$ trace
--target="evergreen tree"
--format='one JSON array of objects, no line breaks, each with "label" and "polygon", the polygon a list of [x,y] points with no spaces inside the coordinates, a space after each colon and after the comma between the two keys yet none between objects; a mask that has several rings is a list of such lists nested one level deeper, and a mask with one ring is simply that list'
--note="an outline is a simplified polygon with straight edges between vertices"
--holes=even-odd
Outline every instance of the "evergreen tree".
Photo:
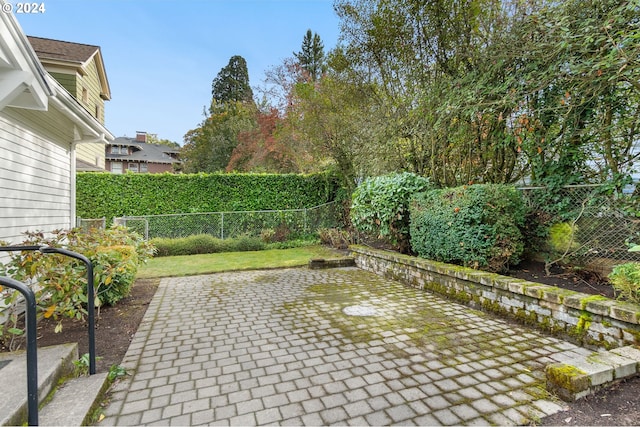
[{"label": "evergreen tree", "polygon": [[303,39],[302,50],[294,55],[298,61],[300,66],[307,74],[309,79],[314,82],[319,79],[326,68],[325,62],[324,47],[319,35],[308,29]]},{"label": "evergreen tree", "polygon": [[229,62],[218,74],[214,79],[212,83],[212,99],[214,103],[223,104],[227,102],[253,102],[253,93],[249,83],[249,77],[246,60],[242,57],[237,55],[230,58]]}]

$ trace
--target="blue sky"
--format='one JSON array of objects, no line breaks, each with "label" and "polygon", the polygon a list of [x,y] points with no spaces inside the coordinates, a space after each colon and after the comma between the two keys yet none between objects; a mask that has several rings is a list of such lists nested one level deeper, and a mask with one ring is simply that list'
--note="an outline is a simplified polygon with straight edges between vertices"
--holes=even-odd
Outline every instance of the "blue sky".
[{"label": "blue sky", "polygon": [[45,12],[41,14],[15,14],[16,18],[27,35],[101,46],[112,95],[105,108],[107,128],[116,136],[135,136],[135,131],[146,131],[182,144],[184,134],[203,120],[203,107],[210,105],[212,80],[234,55],[241,55],[247,62],[252,87],[262,85],[265,71],[280,64],[295,51],[299,51],[307,28],[319,34],[327,51],[335,47],[339,34],[339,20],[333,10],[333,0],[44,0]]}]

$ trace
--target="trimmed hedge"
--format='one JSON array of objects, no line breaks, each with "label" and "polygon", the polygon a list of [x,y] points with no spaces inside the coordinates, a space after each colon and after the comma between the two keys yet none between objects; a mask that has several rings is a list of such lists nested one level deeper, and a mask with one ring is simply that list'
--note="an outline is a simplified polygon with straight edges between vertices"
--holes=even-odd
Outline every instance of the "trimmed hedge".
[{"label": "trimmed hedge", "polygon": [[77,216],[84,218],[99,218],[106,217],[109,222],[114,217],[199,212],[298,209],[317,206],[334,200],[339,189],[336,178],[327,174],[302,175],[293,174],[143,174],[78,173],[76,182],[77,190]]},{"label": "trimmed hedge", "polygon": [[520,229],[524,224],[526,208],[521,194],[512,186],[493,184],[484,184],[429,191],[415,195],[410,204],[410,231],[412,248],[420,257],[498,272],[506,271],[509,265],[519,263],[524,247],[523,237]]}]

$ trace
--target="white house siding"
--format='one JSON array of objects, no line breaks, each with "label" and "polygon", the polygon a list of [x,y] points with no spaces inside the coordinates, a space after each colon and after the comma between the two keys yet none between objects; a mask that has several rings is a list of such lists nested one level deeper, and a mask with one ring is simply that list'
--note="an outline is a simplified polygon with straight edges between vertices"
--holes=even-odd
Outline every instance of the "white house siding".
[{"label": "white house siding", "polygon": [[[58,229],[67,229],[71,227],[71,190],[70,145],[67,141],[73,140],[70,135],[64,135],[73,127],[63,115],[56,111],[44,112],[7,108],[0,113],[0,202],[0,239],[13,244],[19,243],[24,239],[22,233],[28,230],[49,232]],[[36,127],[46,127],[46,133]]]}]

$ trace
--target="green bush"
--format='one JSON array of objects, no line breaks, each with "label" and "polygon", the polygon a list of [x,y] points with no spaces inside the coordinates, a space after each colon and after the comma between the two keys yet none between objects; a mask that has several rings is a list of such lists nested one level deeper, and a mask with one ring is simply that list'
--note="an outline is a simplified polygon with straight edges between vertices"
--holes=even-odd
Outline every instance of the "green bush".
[{"label": "green bush", "polygon": [[410,231],[412,248],[420,257],[498,272],[506,271],[509,265],[518,263],[524,247],[522,235],[520,228],[524,224],[525,207],[520,193],[512,186],[488,184],[429,191],[415,195],[410,205],[410,214],[411,224]]},{"label": "green bush", "polygon": [[[96,294],[96,305],[113,304],[128,294],[135,277],[138,265],[153,255],[153,247],[147,243],[138,235],[128,232],[124,227],[114,227],[107,229],[73,229],[69,231],[58,230],[47,236],[40,232],[27,232],[25,241],[20,245],[48,246],[67,249],[86,256],[92,263],[94,274],[94,286]],[[60,320],[64,317],[80,319],[84,319],[87,312],[87,292],[86,267],[84,263],[61,254],[33,251],[9,252],[9,261],[0,265],[0,275],[8,276],[25,283],[32,285],[38,305],[38,316]],[[15,293],[8,293],[4,299],[11,317],[17,301]]]},{"label": "green bush", "polygon": [[156,256],[167,256],[188,255],[212,253],[263,250],[267,244],[259,237],[241,236],[237,238],[221,239],[205,234],[201,234],[182,238],[159,238],[151,239],[150,243],[156,248]]},{"label": "green bush", "polygon": [[353,226],[367,237],[382,239],[387,241],[397,247],[400,251],[404,252],[408,251],[409,235],[409,203],[411,198],[415,193],[427,190],[432,187],[428,179],[408,172],[404,172],[369,178],[359,185],[353,194],[350,215]]},{"label": "green bush", "polygon": [[577,249],[579,245],[575,238],[578,228],[576,225],[565,222],[560,222],[552,225],[549,229],[548,243],[550,247],[555,253],[562,254],[568,253]]},{"label": "green bush", "polygon": [[640,263],[636,262],[631,262],[615,266],[608,277],[610,282],[616,291],[617,299],[636,303],[640,303]]}]

